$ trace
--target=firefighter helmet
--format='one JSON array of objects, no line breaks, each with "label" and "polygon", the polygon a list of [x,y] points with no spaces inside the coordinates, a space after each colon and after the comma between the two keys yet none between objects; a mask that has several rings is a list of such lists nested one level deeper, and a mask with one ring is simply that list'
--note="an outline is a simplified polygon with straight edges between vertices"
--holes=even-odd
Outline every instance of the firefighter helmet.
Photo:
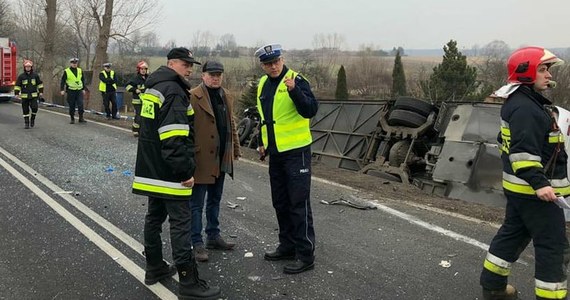
[{"label": "firefighter helmet", "polygon": [[148,69],[148,65],[144,60],[143,62],[142,60],[138,62],[137,67],[137,71],[144,68]]},{"label": "firefighter helmet", "polygon": [[535,82],[536,78],[536,73],[539,65],[544,64],[548,65],[549,69],[552,66],[562,64],[563,60],[560,59],[550,51],[541,47],[523,47],[512,53],[507,62],[508,74],[508,83],[516,83],[531,84]]},{"label": "firefighter helmet", "polygon": [[28,67],[33,67],[33,62],[31,60],[25,59],[23,62],[23,66],[25,67],[30,66]]}]

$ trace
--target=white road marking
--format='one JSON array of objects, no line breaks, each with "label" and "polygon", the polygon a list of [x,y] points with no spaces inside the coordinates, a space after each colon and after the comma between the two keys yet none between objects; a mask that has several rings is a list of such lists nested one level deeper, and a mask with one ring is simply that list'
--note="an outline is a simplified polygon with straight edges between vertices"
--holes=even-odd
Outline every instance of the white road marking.
[{"label": "white road marking", "polygon": [[[458,233],[421,220],[416,217],[378,203],[373,201],[362,199],[364,201],[387,213],[405,220],[411,223],[424,228],[441,234],[462,242],[472,245],[485,251],[488,251],[489,245],[464,235]],[[416,204],[406,203],[406,204],[417,207],[469,221],[480,223],[486,223],[484,221],[454,213],[444,211]],[[354,188],[324,179],[316,177],[312,177],[313,180],[319,182],[348,190],[354,192],[358,192],[358,190]],[[246,159],[240,159],[240,160],[257,166],[261,166],[267,168],[267,165]],[[499,225],[491,223],[487,223],[494,227],[498,228]],[[396,200],[388,198],[382,200],[396,201]],[[519,260],[519,263],[526,264],[523,260]]]},{"label": "white road marking", "polygon": [[[53,209],[57,213],[103,251],[112,259],[144,285],[144,283],[145,271],[132,261],[125,255],[106,241],[104,238],[99,235],[53,199],[9,164],[4,159],[0,158],[0,165],[4,168],[34,193],[45,203]],[[164,286],[160,283],[149,286],[145,285],[149,290],[162,299],[177,299],[177,296]]]},{"label": "white road marking", "polygon": [[[108,124],[99,122],[95,120],[89,119],[88,122],[91,123],[119,130],[130,133],[133,132],[129,129],[124,128],[113,125]],[[69,117],[69,114],[62,113],[60,112],[54,111],[40,107],[43,111],[58,115]],[[119,121],[123,121],[125,120],[121,120]],[[16,104],[19,105],[21,104]]]}]

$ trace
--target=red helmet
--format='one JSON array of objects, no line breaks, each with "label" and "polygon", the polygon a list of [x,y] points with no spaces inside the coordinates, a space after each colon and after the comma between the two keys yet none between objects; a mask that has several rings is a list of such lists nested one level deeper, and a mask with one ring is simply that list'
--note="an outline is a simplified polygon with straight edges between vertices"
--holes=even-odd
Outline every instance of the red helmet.
[{"label": "red helmet", "polygon": [[24,58],[23,65],[24,67],[29,66],[29,67],[33,67],[33,62],[31,60],[25,59]]},{"label": "red helmet", "polygon": [[518,83],[531,84],[535,82],[536,78],[536,73],[539,65],[544,64],[548,65],[549,68],[554,65],[558,65],[564,62],[551,52],[541,47],[525,47],[519,49],[512,53],[507,62],[508,74],[508,83]]},{"label": "red helmet", "polygon": [[143,62],[142,60],[138,62],[137,67],[137,71],[143,68],[147,68],[148,70],[148,65],[144,60]]}]

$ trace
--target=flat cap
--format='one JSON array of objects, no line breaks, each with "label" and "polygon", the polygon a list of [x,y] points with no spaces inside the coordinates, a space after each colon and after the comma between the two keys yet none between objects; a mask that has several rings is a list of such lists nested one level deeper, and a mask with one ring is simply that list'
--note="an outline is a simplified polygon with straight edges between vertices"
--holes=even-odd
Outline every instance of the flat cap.
[{"label": "flat cap", "polygon": [[224,68],[223,64],[217,61],[208,61],[204,63],[202,67],[202,72],[213,73],[222,73],[224,72]]}]

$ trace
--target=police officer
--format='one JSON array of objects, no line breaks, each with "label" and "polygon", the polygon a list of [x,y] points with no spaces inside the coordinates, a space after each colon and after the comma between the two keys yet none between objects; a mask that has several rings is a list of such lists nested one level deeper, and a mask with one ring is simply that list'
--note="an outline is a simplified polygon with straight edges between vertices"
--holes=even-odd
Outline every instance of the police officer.
[{"label": "police officer", "polygon": [[536,299],[567,299],[567,266],[570,252],[565,229],[565,220],[563,211],[555,202],[559,196],[570,196],[570,183],[567,176],[567,155],[564,149],[564,136],[557,124],[548,105],[553,104],[540,93],[555,85],[550,72],[551,67],[563,62],[549,51],[539,47],[525,47],[515,51],[508,59],[508,85],[496,91],[494,95],[507,99],[501,110],[501,129],[499,139],[501,146],[503,169],[503,189],[507,199],[505,220],[491,244],[485,260],[480,279],[484,299],[516,299],[518,294],[515,288],[507,283],[512,265],[532,239],[535,250],[535,285]]},{"label": "police officer", "polygon": [[108,62],[103,64],[104,69],[100,72],[99,77],[100,82],[99,85],[99,90],[102,95],[103,103],[107,119],[120,119],[117,115],[116,90],[117,88],[115,72],[111,68],[112,64]]},{"label": "police officer", "polygon": [[67,101],[69,106],[70,124],[75,124],[75,107],[78,106],[79,122],[84,123],[86,122],[83,116],[84,112],[83,99],[85,92],[85,83],[82,69],[78,67],[79,58],[70,58],[70,66],[64,70],[61,80],[60,87],[60,93],[63,97],[67,92]]},{"label": "police officer", "polygon": [[[216,299],[220,294],[219,287],[210,287],[198,277],[196,262],[192,254],[190,237],[191,213],[189,203],[194,182],[195,161],[194,157],[193,110],[189,100],[189,83],[184,77],[190,75],[193,64],[199,64],[193,57],[191,52],[185,48],[174,48],[168,54],[167,66],[162,66],[148,78],[146,91],[141,98],[142,102],[140,136],[138,144],[133,193],[148,196],[148,211],[145,218],[144,235],[144,244],[146,260],[145,284],[152,284],[171,276],[178,270],[179,276],[179,299]],[[161,236],[162,226],[168,215],[169,219],[173,259],[177,269],[172,268],[163,261]]]},{"label": "police officer", "polygon": [[132,131],[134,136],[139,137],[140,119],[141,105],[140,94],[145,92],[145,82],[148,76],[148,64],[144,61],[139,61],[136,66],[137,70],[137,74],[131,78],[126,87],[126,91],[132,93],[132,103],[135,113],[134,120],[132,124]]},{"label": "police officer", "polygon": [[[25,59],[23,63],[24,68],[24,72],[18,76],[14,89],[14,93],[16,97],[21,99],[23,113],[25,124],[25,130],[35,126],[35,120],[38,109],[38,96],[40,99],[43,95],[43,84],[38,74],[33,71],[33,61]],[[31,119],[30,116],[30,107],[31,109]]]},{"label": "police officer", "polygon": [[300,273],[314,268],[315,237],[310,200],[311,168],[311,151],[310,146],[312,139],[308,120],[316,114],[318,105],[307,80],[296,72],[286,67],[282,55],[282,47],[278,44],[269,44],[258,49],[254,54],[260,60],[262,68],[266,74],[259,81],[257,96],[257,106],[261,119],[260,128],[262,140],[259,149],[262,160],[266,155],[270,156],[269,171],[273,206],[275,210],[279,227],[279,245],[274,251],[265,253],[264,258],[270,261],[296,259],[293,263],[284,266],[284,273],[293,274]]}]

